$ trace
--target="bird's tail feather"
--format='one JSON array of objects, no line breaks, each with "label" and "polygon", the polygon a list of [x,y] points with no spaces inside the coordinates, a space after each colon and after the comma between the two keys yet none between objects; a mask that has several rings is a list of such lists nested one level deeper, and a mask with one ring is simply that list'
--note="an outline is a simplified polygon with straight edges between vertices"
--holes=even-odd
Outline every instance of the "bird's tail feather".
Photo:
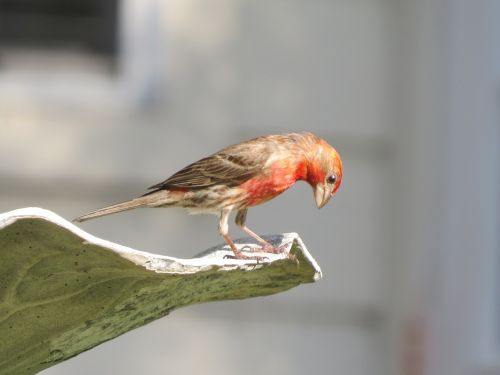
[{"label": "bird's tail feather", "polygon": [[74,219],[74,221],[78,222],[82,222],[91,219],[115,213],[132,209],[141,207],[145,207],[150,206],[151,199],[147,197],[140,197],[134,199],[116,204],[109,206],[93,211]]}]

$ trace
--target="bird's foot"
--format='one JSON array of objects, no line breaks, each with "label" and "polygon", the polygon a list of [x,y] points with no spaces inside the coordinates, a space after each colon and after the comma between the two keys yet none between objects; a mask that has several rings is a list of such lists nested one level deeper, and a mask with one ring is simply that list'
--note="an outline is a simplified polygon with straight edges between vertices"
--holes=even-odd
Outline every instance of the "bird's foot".
[{"label": "bird's foot", "polygon": [[[289,248],[290,246],[290,242],[286,243],[285,243],[278,246],[273,246],[269,244],[265,245],[261,246],[265,252],[269,252],[277,254],[281,254],[286,252]],[[293,254],[289,252],[287,255],[288,258],[296,263],[299,264],[297,257]]]},{"label": "bird's foot", "polygon": [[[251,246],[247,245],[242,248],[242,250],[250,252],[263,252],[275,254],[281,254],[286,252],[290,245],[289,241],[288,243],[283,244],[276,246],[274,246],[268,243],[262,244],[258,246]],[[296,256],[288,252],[287,257],[298,264],[298,260]]]},{"label": "bird's foot", "polygon": [[256,245],[254,246],[246,245],[241,248],[242,251],[253,252],[263,252],[275,254],[279,254],[285,252],[286,250],[287,245],[282,245],[275,247],[268,243],[266,244]]},{"label": "bird's foot", "polygon": [[266,243],[268,244],[263,244],[261,247],[262,251],[277,254],[281,254],[285,252],[289,246],[290,243],[287,243],[276,246],[270,245],[272,244]]}]

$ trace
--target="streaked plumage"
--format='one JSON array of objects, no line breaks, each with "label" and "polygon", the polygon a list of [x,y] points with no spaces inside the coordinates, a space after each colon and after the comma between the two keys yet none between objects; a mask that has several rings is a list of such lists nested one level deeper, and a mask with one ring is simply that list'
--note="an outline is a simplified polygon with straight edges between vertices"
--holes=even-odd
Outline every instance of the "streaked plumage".
[{"label": "streaked plumage", "polygon": [[220,213],[219,232],[232,248],[236,258],[248,258],[240,253],[228,235],[228,216],[232,210],[237,210],[236,223],[248,234],[261,243],[264,251],[273,252],[277,250],[245,226],[246,213],[248,208],[262,203],[275,197],[293,185],[296,181],[303,180],[307,182],[313,187],[318,208],[324,206],[340,186],[342,178],[342,163],[339,155],[334,148],[320,138],[310,133],[289,133],[291,134],[262,136],[223,149],[207,157],[193,163],[180,170],[164,181],[150,187],[148,192],[142,196],[131,200],[91,212],[76,219],[82,221],[118,212],[140,207],[165,207],[172,206],[183,207],[194,213]]}]

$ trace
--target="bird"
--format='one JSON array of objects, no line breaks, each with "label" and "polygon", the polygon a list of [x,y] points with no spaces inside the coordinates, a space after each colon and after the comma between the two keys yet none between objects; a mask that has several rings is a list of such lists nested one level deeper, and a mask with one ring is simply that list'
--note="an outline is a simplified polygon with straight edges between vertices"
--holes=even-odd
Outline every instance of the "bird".
[{"label": "bird", "polygon": [[228,233],[228,221],[231,212],[236,211],[235,222],[245,233],[257,241],[261,251],[268,253],[281,253],[283,249],[273,246],[246,226],[247,209],[266,202],[282,193],[298,181],[305,181],[312,187],[315,201],[318,208],[325,206],[340,187],[343,174],[342,161],[338,152],[323,139],[309,132],[261,136],[232,145],[186,166],[163,181],[148,188],[146,193],[139,197],[90,212],[74,219],[79,222],[123,211],[144,207],[183,207],[191,213],[209,213],[219,215],[218,229],[219,233],[235,254],[227,257],[235,259],[260,259],[241,253]]}]

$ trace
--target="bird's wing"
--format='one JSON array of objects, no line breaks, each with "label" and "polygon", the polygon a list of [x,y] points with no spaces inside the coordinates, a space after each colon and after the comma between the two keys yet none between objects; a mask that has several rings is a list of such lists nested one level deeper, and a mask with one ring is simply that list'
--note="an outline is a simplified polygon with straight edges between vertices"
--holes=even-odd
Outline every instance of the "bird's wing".
[{"label": "bird's wing", "polygon": [[164,189],[201,189],[220,184],[232,187],[240,184],[255,176],[262,171],[269,157],[269,150],[263,145],[255,145],[244,143],[229,147],[214,154],[189,165],[176,173],[164,181],[150,187],[149,189],[159,190]]}]

